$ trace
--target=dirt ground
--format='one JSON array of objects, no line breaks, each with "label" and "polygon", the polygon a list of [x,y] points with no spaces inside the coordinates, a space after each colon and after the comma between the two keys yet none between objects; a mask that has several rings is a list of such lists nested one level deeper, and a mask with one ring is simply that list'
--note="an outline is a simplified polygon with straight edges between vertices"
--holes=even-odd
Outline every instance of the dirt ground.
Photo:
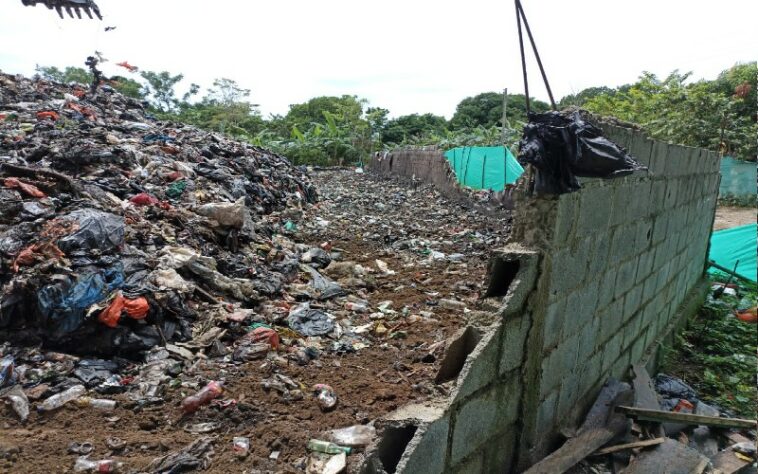
[{"label": "dirt ground", "polygon": [[746,225],[752,223],[756,223],[756,209],[739,207],[719,206],[716,210],[716,214],[714,224],[714,230],[719,230]]},{"label": "dirt ground", "polygon": [[[445,201],[429,188],[410,189],[397,183],[380,182],[368,176],[345,171],[316,172],[314,177],[323,201],[306,212],[300,224],[299,240],[314,245],[327,241],[342,258],[373,269],[380,258],[395,275],[377,274],[368,287],[354,290],[374,307],[387,300],[396,312],[374,322],[374,330],[367,334],[371,346],[350,353],[326,352],[303,367],[283,357],[242,363],[222,358],[201,359],[165,385],[164,401],[150,405],[128,399],[127,394],[104,396],[120,402],[113,412],[78,407],[71,403],[52,413],[36,413],[33,408],[26,424],[20,423],[9,407],[0,408],[0,473],[36,473],[71,472],[78,455],[69,451],[70,443],[93,443],[90,459],[114,459],[124,462],[124,472],[143,472],[154,458],[182,448],[204,435],[215,438],[208,473],[303,472],[308,454],[305,443],[311,438],[322,438],[323,430],[368,423],[409,402],[420,401],[447,390],[432,383],[439,366],[440,343],[465,324],[466,311],[476,308],[487,264],[487,249],[506,238],[506,219],[483,216]],[[321,382],[332,386],[340,398],[336,409],[323,413],[307,391],[302,401],[285,400],[275,390],[265,391],[260,382],[275,373],[284,374],[305,387]],[[234,402],[213,404],[183,418],[179,405],[184,396],[195,392],[195,380],[224,379],[226,389],[222,400]],[[232,453],[232,437],[250,437],[250,456],[241,460]],[[467,310],[451,309],[438,304],[444,297],[465,303]],[[373,323],[368,313],[353,316],[354,326]],[[348,456],[348,468],[352,470],[361,462],[361,452]],[[116,450],[108,448],[108,438],[120,438],[126,446]],[[191,432],[209,428],[209,433]],[[278,459],[270,459],[278,451]]]}]

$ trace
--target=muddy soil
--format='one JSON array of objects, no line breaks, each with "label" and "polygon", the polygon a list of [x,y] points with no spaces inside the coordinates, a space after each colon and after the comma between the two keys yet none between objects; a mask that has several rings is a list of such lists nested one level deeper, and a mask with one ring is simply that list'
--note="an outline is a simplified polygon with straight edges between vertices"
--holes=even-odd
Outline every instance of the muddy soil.
[{"label": "muddy soil", "polygon": [[[443,199],[430,187],[413,188],[349,171],[321,171],[312,175],[321,196],[320,203],[306,211],[297,223],[296,240],[315,245],[327,242],[343,261],[352,261],[373,270],[366,287],[349,290],[369,301],[373,312],[384,301],[392,301],[389,311],[372,320],[369,312],[352,316],[354,326],[369,325],[369,347],[339,355],[325,352],[306,366],[260,360],[241,364],[222,359],[201,359],[182,375],[167,383],[163,403],[142,406],[123,395],[108,396],[120,402],[112,413],[78,407],[71,403],[52,413],[32,413],[25,425],[19,422],[9,407],[0,407],[0,473],[31,473],[72,472],[78,454],[69,452],[70,443],[91,442],[94,448],[89,459],[114,459],[124,462],[124,472],[143,472],[154,458],[180,449],[203,435],[215,437],[211,466],[205,472],[304,472],[308,453],[305,446],[309,438],[319,438],[323,430],[370,422],[407,403],[423,401],[448,389],[434,384],[443,345],[434,346],[464,326],[468,312],[477,308],[490,250],[503,243],[509,226],[504,212],[488,216]],[[306,386],[321,382],[332,385],[340,399],[333,411],[322,412],[309,393],[300,401],[286,401],[275,391],[265,391],[260,383],[276,371]],[[227,385],[223,400],[231,405],[214,404],[182,418],[179,404],[186,395],[196,391],[190,380],[224,379]],[[250,455],[240,460],[232,451],[232,437],[250,437]],[[114,451],[105,444],[109,437],[120,438],[126,446]],[[362,461],[360,450],[347,457],[350,471]],[[439,304],[444,299],[460,301],[466,308],[450,309]],[[195,433],[204,423],[213,423],[210,433]],[[389,272],[377,271],[377,258],[386,264]]]},{"label": "muddy soil", "polygon": [[714,224],[714,230],[719,230],[746,225],[752,223],[756,223],[756,209],[752,208],[722,206],[716,208],[716,214]]}]

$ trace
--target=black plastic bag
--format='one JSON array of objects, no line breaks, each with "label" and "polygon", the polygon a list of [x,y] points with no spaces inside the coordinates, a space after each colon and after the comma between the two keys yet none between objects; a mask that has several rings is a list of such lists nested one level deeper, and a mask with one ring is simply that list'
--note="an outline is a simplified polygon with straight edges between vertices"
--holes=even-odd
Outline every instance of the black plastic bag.
[{"label": "black plastic bag", "polygon": [[565,115],[555,111],[541,114],[530,114],[519,147],[519,160],[535,167],[537,171],[535,178],[535,191],[539,194],[561,194],[578,190],[581,186],[575,177],[597,177],[607,179],[627,175],[638,170],[648,170],[639,163],[620,146],[602,136],[602,131],[597,127],[583,120],[579,112]]},{"label": "black plastic bag", "polygon": [[98,250],[105,252],[116,249],[123,244],[125,235],[125,223],[123,217],[93,209],[79,209],[68,214],[64,219],[77,221],[78,229],[73,233],[62,238],[58,242],[58,247],[68,254],[78,251]]}]

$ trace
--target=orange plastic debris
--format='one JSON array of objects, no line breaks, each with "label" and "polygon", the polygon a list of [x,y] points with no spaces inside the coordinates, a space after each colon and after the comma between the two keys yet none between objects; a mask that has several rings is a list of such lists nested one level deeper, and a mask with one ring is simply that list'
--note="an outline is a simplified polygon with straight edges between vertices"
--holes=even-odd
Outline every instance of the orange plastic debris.
[{"label": "orange plastic debris", "polygon": [[114,328],[117,326],[123,310],[129,318],[140,320],[145,318],[149,310],[149,304],[146,298],[140,297],[133,299],[124,298],[120,292],[113,300],[110,305],[101,312],[98,316],[99,321],[107,326]]},{"label": "orange plastic debris", "polygon": [[39,120],[43,120],[48,119],[55,121],[59,119],[59,116],[56,112],[52,111],[43,111],[37,113],[35,117]]},{"label": "orange plastic debris", "polygon": [[35,186],[21,181],[16,178],[9,177],[4,180],[4,186],[8,188],[16,188],[20,190],[24,193],[32,197],[39,198],[43,198],[47,195]]},{"label": "orange plastic debris", "polygon": [[77,104],[72,102],[68,102],[67,104],[69,108],[76,111],[80,113],[89,119],[94,121],[96,118],[95,112],[91,109],[87,107],[83,106]]},{"label": "orange plastic debris", "polygon": [[38,258],[41,260],[49,260],[61,258],[65,255],[53,242],[44,242],[31,245],[23,249],[16,257],[13,263],[12,268],[14,272],[18,272],[21,266],[32,266]]},{"label": "orange plastic debris", "polygon": [[139,68],[135,66],[130,65],[127,61],[121,61],[123,62],[116,63],[116,65],[127,69],[131,72],[135,72],[139,70]]},{"label": "orange plastic debris", "polygon": [[749,323],[758,323],[758,306],[746,310],[740,311],[735,311],[735,316],[741,321]]},{"label": "orange plastic debris", "polygon": [[267,342],[274,350],[278,349],[279,343],[279,338],[278,333],[274,330],[270,328],[264,327],[258,327],[251,332],[245,337],[254,342]]}]

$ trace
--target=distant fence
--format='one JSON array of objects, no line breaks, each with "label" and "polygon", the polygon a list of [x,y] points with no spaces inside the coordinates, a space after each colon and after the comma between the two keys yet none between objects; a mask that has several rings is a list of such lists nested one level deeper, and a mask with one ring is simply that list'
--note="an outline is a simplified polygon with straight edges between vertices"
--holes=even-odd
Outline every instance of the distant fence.
[{"label": "distant fence", "polygon": [[756,195],[756,163],[752,162],[747,162],[728,157],[722,157],[720,167],[721,179],[719,189],[719,196],[741,196]]},{"label": "distant fence", "polygon": [[513,184],[520,177],[524,170],[508,149],[502,146],[494,147],[462,147],[451,149],[444,153],[445,158],[449,161],[459,183],[463,186],[475,189],[486,189],[496,191],[503,191],[506,185]]}]

